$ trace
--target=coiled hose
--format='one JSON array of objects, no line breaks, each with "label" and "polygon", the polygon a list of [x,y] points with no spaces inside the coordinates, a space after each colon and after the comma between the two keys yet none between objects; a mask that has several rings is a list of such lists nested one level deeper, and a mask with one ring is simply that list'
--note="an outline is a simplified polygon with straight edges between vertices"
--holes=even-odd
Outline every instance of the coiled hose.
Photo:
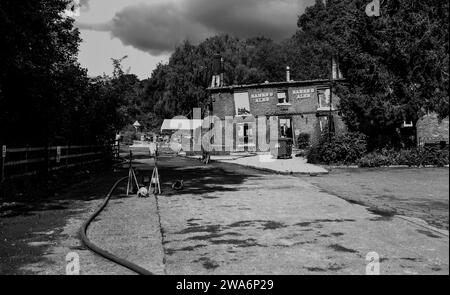
[{"label": "coiled hose", "polygon": [[118,180],[113,186],[107,195],[104,201],[101,206],[97,209],[93,215],[92,215],[85,221],[80,229],[80,236],[81,240],[86,247],[93,252],[103,257],[132,271],[138,274],[143,275],[154,275],[153,273],[131,262],[124,259],[120,258],[97,246],[90,241],[87,237],[87,230],[92,221],[102,212],[107,205],[112,196],[112,195],[120,183],[128,179],[128,176]]}]

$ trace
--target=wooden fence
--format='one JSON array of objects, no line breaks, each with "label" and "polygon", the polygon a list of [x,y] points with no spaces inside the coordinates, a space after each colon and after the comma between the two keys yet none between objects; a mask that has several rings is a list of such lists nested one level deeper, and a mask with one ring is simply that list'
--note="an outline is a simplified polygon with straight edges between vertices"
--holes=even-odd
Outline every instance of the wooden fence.
[{"label": "wooden fence", "polygon": [[42,147],[32,147],[10,148],[2,145],[1,164],[1,169],[0,182],[7,178],[15,178],[34,175],[50,173],[75,167],[81,167],[96,163],[102,162],[112,155],[117,153],[117,145],[107,146],[64,146]]}]

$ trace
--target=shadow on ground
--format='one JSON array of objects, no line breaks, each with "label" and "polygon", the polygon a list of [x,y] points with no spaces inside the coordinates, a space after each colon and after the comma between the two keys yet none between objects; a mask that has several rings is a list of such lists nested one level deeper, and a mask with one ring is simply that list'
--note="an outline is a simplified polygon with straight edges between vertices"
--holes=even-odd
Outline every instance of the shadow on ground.
[{"label": "shadow on ground", "polygon": [[[221,163],[213,163],[206,165],[197,160],[189,159],[178,157],[171,158],[161,158],[158,162],[158,168],[161,180],[161,184],[162,194],[167,197],[175,195],[185,195],[189,194],[196,195],[206,195],[210,193],[238,191],[240,185],[250,178],[258,178],[263,173],[252,170]],[[172,183],[183,179],[184,187],[181,191],[176,191],[172,189]],[[206,198],[209,196],[203,196]]]},{"label": "shadow on ground", "polygon": [[[103,171],[82,178],[79,183],[67,187],[53,195],[41,200],[17,200],[13,202],[0,203],[0,275],[32,274],[21,270],[23,266],[42,261],[42,256],[48,252],[50,247],[57,244],[59,240],[63,238],[62,232],[69,218],[88,212],[93,209],[93,203],[98,204],[105,196],[116,180],[126,175],[124,171],[114,173],[110,171]],[[119,198],[126,198],[122,194]],[[117,194],[123,193],[120,189]]]}]

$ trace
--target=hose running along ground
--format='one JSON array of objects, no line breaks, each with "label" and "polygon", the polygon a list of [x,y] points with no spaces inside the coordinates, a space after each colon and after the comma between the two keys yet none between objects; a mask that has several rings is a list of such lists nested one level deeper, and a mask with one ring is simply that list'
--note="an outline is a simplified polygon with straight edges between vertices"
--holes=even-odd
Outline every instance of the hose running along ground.
[{"label": "hose running along ground", "polygon": [[92,221],[102,212],[107,205],[110,200],[112,195],[119,185],[122,182],[128,179],[128,176],[118,180],[113,186],[107,195],[104,201],[100,207],[96,210],[94,214],[89,217],[89,219],[84,222],[80,230],[80,236],[81,240],[86,247],[93,252],[105,258],[106,259],[124,267],[138,274],[143,275],[154,275],[153,273],[131,262],[116,256],[101,248],[92,243],[87,237],[87,230]]}]

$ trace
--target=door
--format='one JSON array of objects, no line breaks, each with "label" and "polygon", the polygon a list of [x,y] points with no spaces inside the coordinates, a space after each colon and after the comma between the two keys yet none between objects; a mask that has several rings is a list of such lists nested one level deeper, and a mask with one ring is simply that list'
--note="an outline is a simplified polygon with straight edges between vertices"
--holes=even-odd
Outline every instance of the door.
[{"label": "door", "polygon": [[285,117],[279,119],[279,132],[280,138],[289,138],[293,139],[294,137],[293,132],[292,117]]}]

